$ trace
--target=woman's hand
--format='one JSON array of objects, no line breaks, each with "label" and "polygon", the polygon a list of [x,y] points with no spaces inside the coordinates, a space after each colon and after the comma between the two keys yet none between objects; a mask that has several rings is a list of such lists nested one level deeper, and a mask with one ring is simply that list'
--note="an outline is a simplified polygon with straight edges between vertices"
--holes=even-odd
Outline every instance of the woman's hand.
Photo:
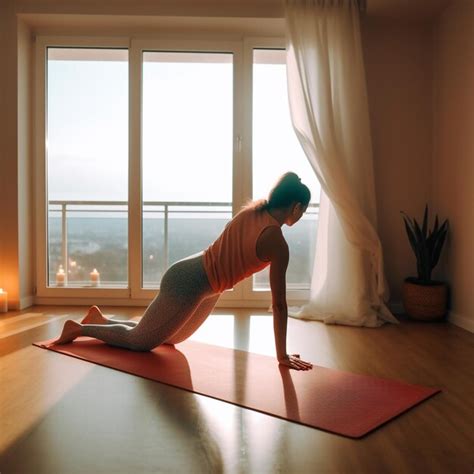
[{"label": "woman's hand", "polygon": [[290,355],[286,355],[286,356],[282,358],[278,358],[279,364],[284,365],[297,370],[308,370],[312,369],[313,365],[300,359],[300,355],[298,354],[294,354]]}]

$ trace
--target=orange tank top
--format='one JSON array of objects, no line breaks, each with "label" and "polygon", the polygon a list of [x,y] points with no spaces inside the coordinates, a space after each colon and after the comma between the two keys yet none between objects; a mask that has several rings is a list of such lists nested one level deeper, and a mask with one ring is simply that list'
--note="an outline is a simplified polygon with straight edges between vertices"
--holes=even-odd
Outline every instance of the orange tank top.
[{"label": "orange tank top", "polygon": [[203,262],[211,287],[216,292],[222,292],[233,287],[238,282],[269,265],[270,261],[263,261],[258,258],[256,251],[256,243],[263,230],[270,226],[280,226],[277,220],[265,210],[259,211],[247,208],[242,210],[228,223],[219,237],[204,251]]}]

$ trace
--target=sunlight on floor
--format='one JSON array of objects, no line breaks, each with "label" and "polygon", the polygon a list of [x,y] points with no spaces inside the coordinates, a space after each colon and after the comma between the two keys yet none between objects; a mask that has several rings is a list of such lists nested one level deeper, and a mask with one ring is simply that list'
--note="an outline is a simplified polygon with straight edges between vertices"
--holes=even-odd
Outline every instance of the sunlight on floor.
[{"label": "sunlight on floor", "polygon": [[[284,467],[290,464],[291,452],[298,449],[298,442],[302,441],[295,438],[294,434],[301,429],[300,425],[283,421],[276,417],[250,410],[243,409],[235,405],[203,396],[196,395],[196,399],[200,409],[202,418],[205,422],[209,436],[216,440],[227,472],[231,473],[254,472],[290,472],[290,467],[286,471]],[[325,436],[323,432],[311,431],[312,452],[322,452],[325,447]],[[251,446],[251,449],[245,450],[242,446]],[[268,464],[270,458],[273,465]]]},{"label": "sunlight on floor", "polygon": [[[273,325],[273,316],[269,314],[259,314],[255,311],[240,310],[232,314],[212,314],[205,322],[190,338],[192,340],[224,347],[238,349],[273,357],[276,355]],[[296,351],[301,352],[301,347],[306,346],[307,356],[317,356],[328,362],[333,360],[332,346],[327,334],[327,328],[320,322],[304,322],[288,318],[288,337],[287,350],[292,353]],[[308,325],[317,326],[318,342],[317,348],[310,338],[314,340],[314,333],[308,332]],[[302,341],[298,346],[293,341]],[[308,352],[308,348],[315,349]]]},{"label": "sunlight on floor", "polygon": [[270,356],[276,356],[276,352],[273,328],[273,316],[260,316],[250,315],[250,325],[249,344],[248,351]]},{"label": "sunlight on floor", "polygon": [[212,314],[205,322],[189,339],[192,340],[224,347],[246,350],[252,352],[272,356],[276,355],[273,330],[273,320],[272,315],[258,315],[238,312],[233,314]]},{"label": "sunlight on floor", "polygon": [[0,339],[1,339],[41,326],[57,320],[64,319],[63,315],[54,317],[40,313],[26,313],[21,315],[15,315],[14,317],[4,320],[0,320]]},{"label": "sunlight on floor", "polygon": [[234,325],[235,315],[219,314],[210,315],[205,322],[190,338],[190,340],[211,344],[213,344],[224,347],[233,348],[234,340]]}]

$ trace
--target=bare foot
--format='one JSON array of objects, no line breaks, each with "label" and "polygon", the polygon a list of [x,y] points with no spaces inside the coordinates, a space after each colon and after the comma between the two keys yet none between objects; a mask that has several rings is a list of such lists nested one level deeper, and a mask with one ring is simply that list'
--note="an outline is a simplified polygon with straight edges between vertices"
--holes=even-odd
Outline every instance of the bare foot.
[{"label": "bare foot", "polygon": [[97,306],[91,306],[88,311],[88,312],[81,322],[81,324],[107,324],[107,318],[103,316],[102,312],[100,310]]},{"label": "bare foot", "polygon": [[82,328],[81,324],[73,320],[67,320],[64,325],[63,330],[60,336],[57,340],[53,341],[52,344],[65,344],[71,342],[76,338],[80,336],[82,332]]}]

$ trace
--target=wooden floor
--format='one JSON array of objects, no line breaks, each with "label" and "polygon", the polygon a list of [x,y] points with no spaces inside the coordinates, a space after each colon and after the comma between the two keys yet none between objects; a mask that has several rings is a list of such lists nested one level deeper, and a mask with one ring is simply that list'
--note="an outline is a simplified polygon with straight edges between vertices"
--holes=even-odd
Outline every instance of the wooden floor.
[{"label": "wooden floor", "polygon": [[[289,318],[288,351],[301,353],[301,357],[318,365],[441,388],[442,392],[361,439],[354,440],[290,422],[32,346],[33,342],[58,336],[66,319],[80,320],[86,308],[37,306],[21,312],[12,312],[0,316],[0,474],[125,473],[356,473],[474,473],[474,334],[447,323],[418,323],[403,319],[400,325],[386,325],[377,329],[331,326]],[[191,339],[274,356],[271,315],[263,310],[216,310]],[[124,318],[139,317],[143,308],[109,308],[104,313]]]}]

